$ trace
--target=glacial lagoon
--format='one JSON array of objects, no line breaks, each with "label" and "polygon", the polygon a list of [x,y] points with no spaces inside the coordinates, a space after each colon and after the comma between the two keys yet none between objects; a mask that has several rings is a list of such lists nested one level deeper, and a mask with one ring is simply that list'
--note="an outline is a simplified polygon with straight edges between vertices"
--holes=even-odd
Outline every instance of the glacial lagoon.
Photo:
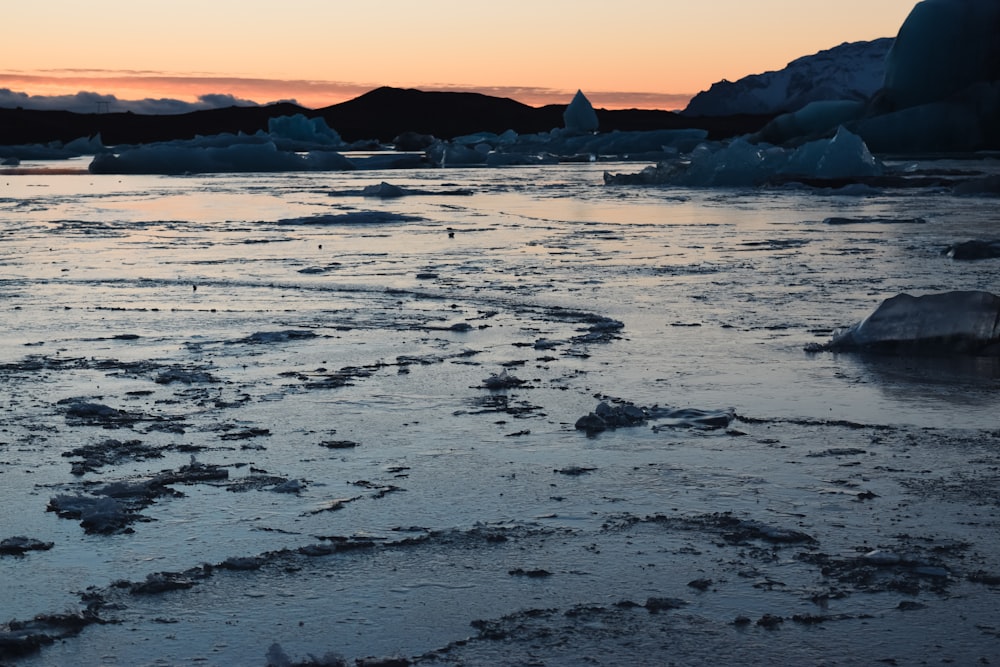
[{"label": "glacial lagoon", "polygon": [[[997,237],[996,197],[932,184],[827,188],[798,185],[716,188],[604,184],[604,172],[635,172],[636,164],[580,163],[508,168],[166,176],[89,174],[84,162],[23,164],[20,175],[0,174],[0,300],[4,316],[0,356],[0,486],[3,504],[0,608],[2,663],[23,665],[181,665],[391,663],[526,665],[631,664],[971,664],[1000,658],[998,506],[1000,364],[990,357],[912,358],[807,351],[896,294],[999,289],[996,259],[957,261],[942,253],[951,243]],[[995,161],[891,163],[900,174],[996,173]],[[582,416],[609,410],[636,418],[599,431],[575,428]],[[383,181],[406,191],[405,197],[370,196]]]}]

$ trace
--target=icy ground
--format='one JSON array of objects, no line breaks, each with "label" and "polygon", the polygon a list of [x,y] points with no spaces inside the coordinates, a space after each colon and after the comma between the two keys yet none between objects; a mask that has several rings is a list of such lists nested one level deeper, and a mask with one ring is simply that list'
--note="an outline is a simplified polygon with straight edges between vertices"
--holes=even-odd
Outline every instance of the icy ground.
[{"label": "icy ground", "polygon": [[[68,174],[0,175],[0,389],[0,622],[0,663],[21,665],[266,665],[269,653],[294,663],[375,658],[436,665],[721,664],[995,664],[1000,658],[1000,588],[998,365],[994,360],[887,359],[803,352],[895,294],[979,289],[998,293],[997,260],[957,261],[940,253],[955,242],[996,239],[996,198],[956,197],[946,188],[831,191],[798,187],[712,190],[602,185],[607,164],[510,169],[177,177]],[[590,434],[574,425],[592,412],[622,416],[618,427]],[[993,168],[988,161],[933,165],[938,173]],[[366,198],[383,180],[407,194]]]}]

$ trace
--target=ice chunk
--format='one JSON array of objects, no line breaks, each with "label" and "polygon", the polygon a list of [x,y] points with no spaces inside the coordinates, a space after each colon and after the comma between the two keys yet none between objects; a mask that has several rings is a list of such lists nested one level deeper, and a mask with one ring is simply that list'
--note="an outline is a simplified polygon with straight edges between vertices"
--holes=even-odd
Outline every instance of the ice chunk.
[{"label": "ice chunk", "polygon": [[355,167],[347,158],[333,151],[315,151],[303,155],[296,152],[279,150],[275,143],[269,141],[261,143],[245,141],[236,141],[221,147],[207,146],[192,142],[175,142],[145,145],[121,151],[118,155],[110,154],[97,155],[88,167],[91,172],[101,174],[152,174],[223,173],[350,170]]},{"label": "ice chunk", "polygon": [[791,155],[787,165],[780,171],[785,174],[823,179],[848,179],[881,175],[883,171],[882,165],[872,154],[863,140],[858,136],[841,127],[831,140],[810,142],[802,146]]},{"label": "ice chunk", "polygon": [[281,138],[330,146],[340,146],[343,142],[339,134],[328,126],[325,120],[320,117],[310,119],[301,114],[295,114],[290,116],[283,116],[268,119],[268,133],[275,139]]},{"label": "ice chunk", "polygon": [[883,166],[871,153],[861,138],[840,127],[835,137],[806,143],[793,151],[765,144],[753,144],[740,137],[727,144],[702,143],[685,158],[661,163],[655,168],[633,176],[605,174],[605,182],[609,184],[665,184],[700,187],[713,186],[752,186],[795,179],[820,180],[839,180],[862,179],[883,174]]},{"label": "ice chunk", "polygon": [[598,117],[590,102],[580,89],[578,90],[573,99],[567,107],[563,115],[564,125],[567,131],[578,133],[587,133],[596,132],[599,126]]},{"label": "ice chunk", "polygon": [[[430,162],[435,165],[443,167],[481,165],[486,163],[488,151],[464,145],[438,142],[427,149],[425,153]],[[486,143],[479,146],[488,146]]]},{"label": "ice chunk", "polygon": [[859,323],[836,333],[827,345],[808,347],[809,351],[857,351],[921,355],[968,354],[983,356],[1000,356],[1000,297],[984,291],[955,291],[914,297],[905,293],[885,300],[875,311]]},{"label": "ice chunk", "polygon": [[401,187],[382,180],[379,184],[366,186],[362,190],[362,195],[365,197],[390,198],[397,198],[407,195],[408,191]]}]

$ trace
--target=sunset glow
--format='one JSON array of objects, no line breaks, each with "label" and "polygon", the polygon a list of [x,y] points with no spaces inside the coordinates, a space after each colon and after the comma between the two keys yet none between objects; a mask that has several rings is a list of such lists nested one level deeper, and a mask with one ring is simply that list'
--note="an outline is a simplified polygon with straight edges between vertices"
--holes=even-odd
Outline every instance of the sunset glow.
[{"label": "sunset glow", "polygon": [[21,3],[5,8],[5,37],[0,43],[0,87],[33,95],[71,95],[83,90],[114,95],[119,99],[170,98],[190,101],[207,94],[226,94],[260,103],[291,99],[312,109],[338,103],[382,85],[437,90],[469,90],[516,99],[529,104],[565,103],[576,89],[583,89],[596,107],[678,108],[716,81],[777,69],[791,60],[841,43],[894,35],[914,4],[913,0],[849,1],[826,4],[773,0],[751,3],[732,0],[698,3],[669,0],[623,0],[613,5],[592,0],[533,2],[514,0],[501,6],[444,0],[415,3],[398,0],[351,4],[308,0],[280,4],[253,0],[207,2],[96,0],[86,3],[58,0],[47,3]]}]

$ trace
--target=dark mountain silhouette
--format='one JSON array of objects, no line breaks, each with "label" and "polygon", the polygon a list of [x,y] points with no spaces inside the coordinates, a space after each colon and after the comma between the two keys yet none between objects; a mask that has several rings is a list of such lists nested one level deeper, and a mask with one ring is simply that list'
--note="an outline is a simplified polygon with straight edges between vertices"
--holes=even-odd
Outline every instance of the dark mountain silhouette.
[{"label": "dark mountain silhouette", "polygon": [[65,111],[10,109],[0,109],[0,145],[47,143],[53,141],[67,142],[80,137],[91,137],[99,133],[106,145],[142,143],[175,139],[190,139],[197,135],[207,135],[240,131],[251,133],[267,128],[267,120],[272,117],[312,112],[292,104],[284,103],[265,106],[224,108],[172,115],[147,115],[130,113],[83,114]]},{"label": "dark mountain silhouette", "polygon": [[[565,105],[529,106],[511,99],[466,92],[434,92],[382,87],[343,103],[315,110],[286,103],[252,107],[233,107],[173,115],[148,115],[129,113],[83,114],[71,112],[16,109],[0,109],[0,145],[64,142],[100,134],[105,145],[145,143],[175,139],[190,139],[198,135],[244,132],[250,134],[267,128],[268,118],[297,114],[322,118],[347,141],[374,139],[387,143],[406,130],[445,139],[480,131],[502,132],[510,128],[521,134],[545,131],[562,126]],[[770,116],[736,116],[717,118],[690,118],[672,112],[653,110],[597,110],[601,131],[700,128],[708,130],[713,139],[756,131],[770,120]]]}]

